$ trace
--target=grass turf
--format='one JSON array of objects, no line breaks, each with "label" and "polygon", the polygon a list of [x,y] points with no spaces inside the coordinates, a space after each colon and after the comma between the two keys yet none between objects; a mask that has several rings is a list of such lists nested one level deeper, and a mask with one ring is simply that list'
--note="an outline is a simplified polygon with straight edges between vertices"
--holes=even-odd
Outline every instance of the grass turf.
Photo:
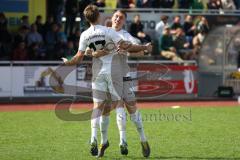
[{"label": "grass turf", "polygon": [[[184,108],[174,109],[168,108],[141,110],[143,120],[146,134],[148,138],[151,148],[151,155],[149,159],[240,159],[240,107],[233,107],[231,108]],[[58,119],[55,115],[54,111],[45,111],[31,112],[0,112],[0,160],[9,160],[22,159],[26,160],[39,159],[55,160],[62,159],[71,160],[76,159],[81,160],[96,159],[90,156],[89,151],[90,125],[90,121],[78,122],[68,122]],[[114,114],[111,115],[109,133],[110,146],[107,150],[103,159],[142,159],[141,149],[138,136],[135,128],[128,118],[127,127],[127,136],[129,148],[129,155],[125,157],[120,155],[118,146],[119,138]]]}]

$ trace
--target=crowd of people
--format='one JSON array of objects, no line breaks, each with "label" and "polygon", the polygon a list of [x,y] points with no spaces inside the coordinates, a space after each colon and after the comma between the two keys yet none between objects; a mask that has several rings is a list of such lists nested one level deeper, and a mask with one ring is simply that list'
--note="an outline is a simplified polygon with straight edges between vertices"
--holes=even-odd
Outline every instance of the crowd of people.
[{"label": "crowd of people", "polygon": [[170,25],[168,21],[168,16],[163,15],[162,17],[161,15],[161,21],[156,25],[155,29],[156,33],[157,31],[156,38],[158,41],[159,46],[158,47],[160,54],[163,58],[170,59],[174,61],[193,60],[197,60],[199,50],[204,39],[207,33],[209,32],[210,28],[208,24],[208,22],[204,16],[199,16],[195,18],[195,22],[193,22],[193,17],[190,15],[185,15],[183,24],[182,22],[181,24],[181,17],[179,16],[175,16],[172,23]]},{"label": "crowd of people", "polygon": [[17,32],[9,32],[7,25],[7,19],[2,12],[0,15],[0,59],[3,60],[59,60],[62,56],[70,57],[75,54],[76,49],[77,50],[80,34],[80,30],[76,29],[73,33],[68,35],[64,31],[64,26],[60,23],[56,23],[53,16],[48,17],[45,23],[42,22],[42,18],[40,15],[36,17],[36,21],[30,25],[28,20],[28,16],[23,16]]},{"label": "crowd of people", "polygon": [[[22,16],[17,32],[10,32],[8,26],[8,21],[4,13],[0,13],[0,60],[58,60],[62,57],[72,57],[78,48],[79,37],[83,31],[87,28],[87,24],[84,21],[83,10],[88,4],[92,3],[100,7],[105,7],[105,0],[99,0],[95,1],[89,0],[80,1],[76,0],[51,0],[48,5],[48,15],[46,22],[43,22],[42,16],[38,15],[34,23],[30,24],[28,15]],[[196,59],[199,48],[205,36],[209,30],[208,22],[203,16],[199,16],[197,21],[193,22],[193,17],[190,15],[186,15],[183,21],[180,16],[176,16],[172,22],[168,20],[168,16],[162,15],[161,20],[155,27],[156,36],[148,35],[144,30],[144,26],[141,22],[141,17],[137,14],[127,30],[142,43],[146,43],[156,41],[158,42],[157,46],[158,50],[154,55],[161,55],[162,58],[175,60],[179,61],[187,59]],[[202,0],[193,0],[189,1],[181,0],[176,1],[172,0],[147,0],[143,1],[137,0],[117,0],[117,7],[124,8],[140,7],[161,8],[172,8],[175,3],[178,3],[179,8],[197,8],[193,6],[202,6],[199,4],[205,2]],[[238,9],[238,1],[224,0],[210,0],[207,4],[209,9],[213,9],[224,8],[224,6],[232,7]],[[64,11],[66,19],[65,23],[62,23],[63,10]],[[80,16],[81,20],[79,25],[75,20],[77,16]]]},{"label": "crowd of people", "polygon": [[[189,8],[196,9],[239,9],[240,7],[240,2],[237,0],[118,0],[117,3],[117,7],[122,8],[172,8],[176,7],[180,9],[191,9]],[[102,2],[104,2],[104,0],[99,0]]]}]

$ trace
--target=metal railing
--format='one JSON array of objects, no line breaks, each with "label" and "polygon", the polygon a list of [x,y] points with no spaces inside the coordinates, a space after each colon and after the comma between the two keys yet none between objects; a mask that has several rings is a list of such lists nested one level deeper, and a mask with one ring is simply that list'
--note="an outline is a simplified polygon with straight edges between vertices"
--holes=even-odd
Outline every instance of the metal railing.
[{"label": "metal railing", "polygon": [[[240,10],[233,10],[211,9],[181,9],[171,8],[173,9],[167,8],[159,8],[161,9],[155,8],[133,8],[129,9],[123,9],[127,12],[140,12],[159,13],[178,13],[185,14],[183,13],[195,15],[201,14],[204,15],[235,15],[240,16]],[[114,11],[123,8],[114,8],[116,9],[110,8],[99,8],[100,11],[108,12],[110,11]]]}]

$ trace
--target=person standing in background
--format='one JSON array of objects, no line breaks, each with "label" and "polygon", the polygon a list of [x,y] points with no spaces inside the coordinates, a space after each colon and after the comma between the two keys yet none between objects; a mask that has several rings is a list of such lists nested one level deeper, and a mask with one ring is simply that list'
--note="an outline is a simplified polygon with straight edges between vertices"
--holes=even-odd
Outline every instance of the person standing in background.
[{"label": "person standing in background", "polygon": [[159,18],[161,19],[160,22],[157,23],[155,29],[156,33],[157,31],[156,38],[158,41],[158,48],[160,52],[161,49],[161,41],[164,27],[168,26],[167,20],[168,22],[168,17],[169,16],[163,15]]},{"label": "person standing in background", "polygon": [[65,7],[65,15],[66,17],[65,30],[64,29],[65,34],[69,35],[73,34],[73,30],[75,27],[75,20],[77,16],[78,10],[78,0],[66,0]]},{"label": "person standing in background", "polygon": [[62,19],[64,8],[64,0],[49,0],[48,3],[48,14],[49,16],[52,15],[54,19],[54,22],[60,24],[62,23]]},{"label": "person standing in background", "polygon": [[151,42],[151,37],[145,33],[144,33],[143,29],[144,31],[144,27],[142,23],[141,22],[141,18],[139,14],[138,14],[134,16],[134,20],[131,24],[130,27],[130,31],[131,35],[132,35],[137,38],[142,42],[140,43],[147,43]]}]

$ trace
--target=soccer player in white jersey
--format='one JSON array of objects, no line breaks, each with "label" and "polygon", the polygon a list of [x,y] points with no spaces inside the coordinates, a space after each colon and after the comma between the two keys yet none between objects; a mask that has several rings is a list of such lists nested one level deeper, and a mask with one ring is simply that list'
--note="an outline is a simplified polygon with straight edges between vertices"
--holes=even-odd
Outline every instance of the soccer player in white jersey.
[{"label": "soccer player in white jersey", "polygon": [[[109,28],[99,25],[98,26],[100,19],[100,15],[97,7],[93,5],[90,5],[85,8],[84,13],[85,18],[89,22],[91,26],[85,31],[81,34],[79,44],[79,48],[77,54],[69,61],[65,61],[65,65],[75,65],[81,61],[87,48],[88,47],[96,51],[104,48],[106,44],[111,44],[113,43],[117,45],[121,45],[122,40],[120,36],[117,35],[115,31]],[[92,74],[93,74],[92,80],[93,100],[94,105],[92,121],[97,117],[102,114],[104,107],[105,100],[107,99],[106,95],[107,91],[111,93],[111,96],[114,106],[118,105],[121,98],[120,91],[118,94],[115,87],[114,89],[113,82],[111,72],[112,62],[113,56],[118,53],[114,51],[110,51],[110,53],[100,58],[93,58]],[[109,121],[109,115],[104,116],[103,114],[100,119],[101,141],[101,150],[103,150],[99,157],[103,156],[105,150],[109,145],[107,137],[107,132]],[[96,139],[91,139],[91,143],[93,146],[92,155],[97,155],[98,153]],[[118,86],[121,91],[122,85],[122,81],[116,81],[118,84],[114,87]],[[121,80],[120,77],[117,79]]]},{"label": "soccer player in white jersey", "polygon": [[[149,157],[150,153],[150,148],[144,132],[141,116],[136,106],[135,95],[133,91],[132,81],[130,75],[129,76],[130,69],[127,63],[127,56],[126,54],[123,54],[118,56],[122,60],[122,64],[121,68],[123,71],[123,101],[130,115],[130,119],[135,125],[139,134],[142,148],[142,152],[144,157]],[[128,154],[127,142],[126,137],[126,114],[122,103],[121,105],[116,108],[116,118],[119,131],[120,139],[120,143],[119,145],[121,154],[126,155]],[[125,22],[127,16],[125,12],[121,10],[118,10],[113,14],[112,19],[112,27],[119,35],[124,40],[129,41],[134,44],[138,41],[133,37],[126,31],[122,29]],[[129,52],[129,54],[137,56],[142,56],[146,53],[144,52],[146,51],[141,48],[137,48],[134,52]],[[94,56],[100,56],[105,55],[100,52],[102,51],[96,51],[98,52],[94,52]],[[148,48],[147,46],[148,51],[146,52],[151,52],[152,47],[150,46],[152,45],[147,44]],[[94,122],[97,123],[97,121]],[[125,53],[127,52],[126,50]]]},{"label": "soccer player in white jersey", "polygon": [[[104,108],[106,100],[108,99],[106,93],[110,93],[111,98],[114,107],[121,105],[122,87],[123,87],[122,76],[121,70],[119,70],[121,63],[111,63],[115,58],[113,57],[117,55],[117,50],[108,50],[108,54],[105,55],[99,58],[93,58],[92,74],[93,74],[92,80],[93,98],[94,105],[93,116],[91,120],[91,128],[94,129],[93,125],[94,121],[102,112]],[[74,57],[69,61],[63,58],[64,63],[67,65],[73,65],[77,64],[81,62],[87,48],[91,48],[95,51],[102,50],[109,44],[117,46],[121,49],[130,51],[134,51],[136,48],[134,45],[129,44],[122,40],[122,39],[113,29],[109,28],[99,25],[100,15],[97,7],[93,5],[90,5],[85,8],[84,13],[85,18],[89,22],[91,26],[85,31],[81,35],[79,43],[79,47],[78,51]],[[98,157],[102,157],[106,148],[108,148],[109,144],[107,137],[107,132],[109,121],[109,115],[101,115],[100,122],[101,140],[100,151],[98,154],[96,135],[91,138],[91,151],[92,155],[98,155]],[[146,49],[148,48],[145,46],[137,46],[137,48]],[[95,134],[95,131],[92,130],[92,133]]]},{"label": "soccer player in white jersey", "polygon": [[[144,157],[149,157],[150,153],[150,149],[146,136],[145,137],[142,121],[140,112],[138,111],[136,106],[135,95],[133,91],[132,81],[130,75],[129,76],[130,69],[127,63],[127,56],[123,56],[122,67],[124,69],[123,82],[123,100],[126,107],[130,115],[131,120],[135,125],[139,134],[142,148],[142,152]],[[123,26],[127,17],[126,13],[120,10],[118,10],[113,14],[112,21],[112,28],[117,31],[117,33],[121,36],[123,40],[127,40],[131,42],[132,43],[136,43],[136,39],[131,36],[128,32],[122,29]],[[121,153],[126,154],[128,153],[127,146],[128,145],[121,142],[127,141],[126,140],[126,136],[124,132],[126,132],[126,114],[123,108],[120,107],[116,110],[117,114],[117,122],[120,134],[120,145]],[[136,54],[143,55],[144,55],[145,51],[143,50],[139,50]]]}]

